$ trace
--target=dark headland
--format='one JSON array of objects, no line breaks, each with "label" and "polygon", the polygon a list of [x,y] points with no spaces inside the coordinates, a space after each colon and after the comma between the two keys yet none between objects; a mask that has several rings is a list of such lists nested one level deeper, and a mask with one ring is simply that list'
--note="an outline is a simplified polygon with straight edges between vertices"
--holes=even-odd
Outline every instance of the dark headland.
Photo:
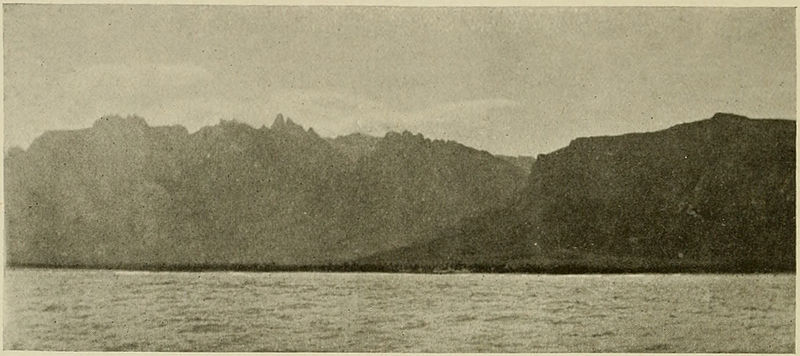
[{"label": "dark headland", "polygon": [[229,120],[191,133],[181,126],[151,127],[140,117],[103,117],[88,129],[46,132],[26,150],[11,148],[5,154],[6,261],[9,266],[167,270],[454,272],[598,273],[659,272],[795,272],[795,120],[755,119],[719,113],[709,119],[682,124],[656,132],[576,139],[565,148],[533,158],[497,156],[450,141],[432,140],[406,132],[377,137],[357,134],[328,139],[279,115],[270,127],[256,128]]}]

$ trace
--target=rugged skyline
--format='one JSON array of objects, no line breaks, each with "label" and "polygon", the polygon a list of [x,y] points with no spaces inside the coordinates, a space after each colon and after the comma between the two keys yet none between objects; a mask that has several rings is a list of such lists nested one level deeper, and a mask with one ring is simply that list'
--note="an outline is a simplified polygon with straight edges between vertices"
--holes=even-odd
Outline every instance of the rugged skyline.
[{"label": "rugged skyline", "polygon": [[5,5],[4,9],[5,53],[5,149],[15,145],[25,147],[45,130],[89,128],[94,120],[108,114],[140,114],[154,125],[181,124],[191,131],[231,118],[260,128],[281,112],[327,137],[359,132],[380,136],[389,130],[420,132],[427,137],[453,140],[498,154],[538,155],[567,145],[572,138],[658,130],[720,112],[734,112],[752,117],[795,118],[795,32],[794,8],[445,8],[234,6],[72,5]]},{"label": "rugged skyline", "polygon": [[621,7],[597,2],[581,7],[519,7],[473,0],[461,7],[418,1],[406,5],[315,6],[308,5],[78,4],[3,4],[3,161],[4,269],[3,350],[138,352],[459,352],[792,353],[796,348],[796,7],[758,8],[739,2],[710,7],[697,1],[673,7]]},{"label": "rugged skyline", "polygon": [[140,117],[103,117],[89,129],[49,132],[37,138],[28,150],[9,150],[5,158],[9,262],[14,265],[152,269],[223,268],[227,269],[300,268],[394,271],[465,267],[472,271],[582,272],[681,271],[786,271],[794,269],[795,122],[787,120],[757,120],[721,112],[710,119],[679,125],[660,132],[574,139],[567,147],[527,162],[495,156],[452,141],[432,140],[411,132],[389,133],[381,138],[357,134],[328,140],[280,115],[271,126],[256,128],[228,120],[190,134],[181,126],[151,127]]},{"label": "rugged skyline", "polygon": [[5,162],[9,248],[9,262],[57,263],[63,265],[82,263],[98,264],[119,263],[153,265],[235,263],[275,263],[292,265],[337,262],[430,238],[442,227],[501,204],[524,185],[526,170],[494,156],[451,141],[431,140],[408,132],[388,134],[382,138],[325,139],[279,115],[269,127],[256,128],[228,120],[190,134],[181,126],[150,127],[141,117],[103,117],[89,129],[49,132],[37,138],[27,151],[9,150]]}]

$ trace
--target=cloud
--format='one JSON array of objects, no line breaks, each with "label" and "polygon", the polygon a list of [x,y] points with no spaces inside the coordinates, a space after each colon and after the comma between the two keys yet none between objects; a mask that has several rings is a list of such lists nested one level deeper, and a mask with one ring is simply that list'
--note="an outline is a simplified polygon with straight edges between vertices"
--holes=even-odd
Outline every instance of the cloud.
[{"label": "cloud", "polygon": [[270,91],[259,97],[249,98],[224,97],[216,95],[200,97],[195,96],[160,102],[136,113],[144,116],[153,125],[182,124],[192,132],[203,126],[216,124],[221,119],[234,119],[258,127],[271,124],[276,114],[281,113],[307,128],[312,127],[322,136],[331,137],[358,132],[379,136],[391,131],[408,131],[421,133],[430,138],[449,139],[482,149],[506,151],[504,140],[509,137],[509,132],[520,131],[518,125],[525,109],[519,102],[502,98],[487,98],[449,102],[415,110],[398,110],[365,96],[335,89],[315,90],[288,89]]},{"label": "cloud", "polygon": [[98,64],[81,68],[65,77],[63,84],[67,87],[77,89],[87,89],[100,87],[109,88],[119,88],[136,89],[136,91],[151,90],[163,87],[179,87],[193,84],[199,82],[210,80],[213,75],[203,67],[190,63],[143,63],[141,64]]},{"label": "cloud", "polygon": [[388,106],[380,101],[361,95],[335,90],[288,90],[273,92],[264,110],[272,117],[280,112],[307,127],[312,127],[321,135],[330,137],[358,132],[382,137],[386,132],[406,130],[417,133],[421,133],[430,138],[454,140],[470,146],[495,152],[506,153],[513,151],[508,145],[508,139],[530,141],[523,133],[531,126],[526,109],[521,103],[504,98],[483,98],[442,103],[415,110],[399,110]]},{"label": "cloud", "polygon": [[493,99],[486,99],[468,100],[441,104],[412,113],[404,123],[410,126],[437,127],[452,125],[459,125],[473,128],[490,127],[494,121],[491,116],[494,111],[520,108],[521,104],[515,101],[501,98],[495,98]]},{"label": "cloud", "polygon": [[75,109],[79,111],[94,110],[120,110],[132,107],[139,107],[185,96],[188,92],[202,84],[210,82],[213,77],[212,73],[200,66],[190,63],[156,63],[124,64],[116,63],[114,64],[99,64],[84,67],[61,77],[56,84],[61,86],[59,91],[64,94],[66,110]]},{"label": "cloud", "polygon": [[308,126],[313,126],[320,134],[332,136],[358,132],[376,135],[382,135],[389,131],[399,131],[406,130],[419,132],[428,135],[442,136],[442,132],[453,125],[473,129],[492,126],[491,120],[487,119],[494,111],[519,108],[520,104],[514,101],[502,98],[479,99],[445,103],[413,111],[396,110],[387,106],[381,102],[363,96],[336,90],[289,90],[274,92],[269,97],[269,110],[273,113],[281,112]]},{"label": "cloud", "polygon": [[379,102],[359,95],[341,91],[331,90],[279,90],[269,93],[268,100],[270,114],[275,114],[279,112],[294,118],[299,122],[312,127],[323,135],[332,136],[345,134],[360,131],[366,133],[380,133],[364,124],[379,122],[396,118],[398,114]]},{"label": "cloud", "polygon": [[195,98],[182,98],[158,103],[135,113],[142,116],[152,125],[170,125],[179,124],[186,127],[190,131],[195,131],[204,126],[217,124],[221,119],[229,120],[233,119],[249,123],[255,126],[261,126],[255,118],[264,117],[258,110],[263,109],[263,105],[245,100],[229,99],[221,97],[210,96]]},{"label": "cloud", "polygon": [[[87,66],[61,78],[59,92],[73,94],[61,96],[64,101],[54,106],[52,114],[64,118],[46,127],[33,127],[25,133],[61,128],[88,127],[98,118],[104,115],[141,115],[152,125],[182,125],[191,131],[217,123],[222,119],[233,119],[258,127],[271,124],[277,114],[282,113],[307,128],[312,127],[322,136],[331,137],[358,132],[382,137],[389,131],[409,131],[421,133],[431,138],[450,139],[475,147],[491,150],[497,147],[490,141],[501,137],[508,126],[498,125],[508,112],[518,110],[522,106],[518,102],[502,98],[483,98],[443,103],[414,110],[404,110],[388,106],[380,99],[335,88],[323,89],[254,89],[249,92],[258,94],[242,97],[220,89],[219,85],[207,85],[215,78],[207,69],[190,63],[140,65],[107,64]],[[23,128],[14,128],[21,133]]]},{"label": "cloud", "polygon": [[60,119],[50,123],[52,128],[88,126],[101,116],[111,114],[145,114],[145,108],[177,102],[188,95],[194,95],[198,88],[205,87],[213,78],[212,73],[200,66],[190,63],[150,63],[130,64],[115,63],[84,66],[72,72],[56,78],[52,84],[51,105],[54,109],[52,115]]}]

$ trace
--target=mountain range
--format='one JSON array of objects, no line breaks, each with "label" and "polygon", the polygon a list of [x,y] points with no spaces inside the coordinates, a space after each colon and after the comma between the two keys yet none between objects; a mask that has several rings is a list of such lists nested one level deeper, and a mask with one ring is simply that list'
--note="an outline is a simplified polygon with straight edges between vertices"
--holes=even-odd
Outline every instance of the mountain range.
[{"label": "mountain range", "polygon": [[727,271],[794,270],[795,252],[795,122],[782,120],[754,120],[732,114],[716,114],[712,119],[680,125],[658,132],[576,139],[564,148],[537,158],[524,190],[507,206],[464,221],[437,239],[375,256],[363,262],[390,261],[397,264],[463,266],[481,264],[513,270],[622,270],[649,271],[723,270]]},{"label": "mountain range", "polygon": [[524,186],[525,171],[501,158],[456,143],[429,139],[408,133],[390,133],[381,138],[356,134],[327,140],[279,115],[270,127],[256,128],[229,120],[190,134],[183,126],[151,127],[140,117],[103,117],[85,130],[47,132],[35,140],[27,150],[10,149],[5,158],[5,178],[8,262],[14,264],[38,264],[64,266],[135,266],[237,264],[273,264],[288,265],[336,263],[431,239],[443,228],[490,208],[500,207]]},{"label": "mountain range", "polygon": [[261,268],[414,271],[453,270],[547,272],[616,271],[794,271],[795,252],[795,121],[751,118],[718,113],[710,118],[655,132],[575,139],[565,148],[535,158],[498,156],[450,141],[430,140],[419,134],[390,132],[383,137],[355,134],[325,139],[279,114],[271,126],[256,128],[230,120],[190,133],[181,126],[150,127],[141,117],[102,117],[88,129],[45,132],[25,150],[14,148],[5,152],[5,174],[7,262],[12,265],[118,268]]}]

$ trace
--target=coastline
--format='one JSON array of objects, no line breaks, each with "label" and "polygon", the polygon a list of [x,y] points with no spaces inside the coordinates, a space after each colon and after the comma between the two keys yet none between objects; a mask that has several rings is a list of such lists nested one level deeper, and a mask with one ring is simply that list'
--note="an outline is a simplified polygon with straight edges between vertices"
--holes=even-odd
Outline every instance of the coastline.
[{"label": "coastline", "polygon": [[13,263],[4,265],[6,269],[52,269],[75,270],[106,270],[156,272],[299,272],[374,273],[423,274],[550,274],[554,275],[609,274],[796,274],[796,269],[783,266],[719,265],[683,264],[644,266],[591,266],[575,264],[566,264],[546,266],[536,265],[512,266],[502,265],[458,265],[451,268],[436,266],[391,266],[371,264],[280,265],[274,264],[199,264],[191,265],[185,264],[163,265],[131,264],[106,265],[58,264],[28,264]]}]

